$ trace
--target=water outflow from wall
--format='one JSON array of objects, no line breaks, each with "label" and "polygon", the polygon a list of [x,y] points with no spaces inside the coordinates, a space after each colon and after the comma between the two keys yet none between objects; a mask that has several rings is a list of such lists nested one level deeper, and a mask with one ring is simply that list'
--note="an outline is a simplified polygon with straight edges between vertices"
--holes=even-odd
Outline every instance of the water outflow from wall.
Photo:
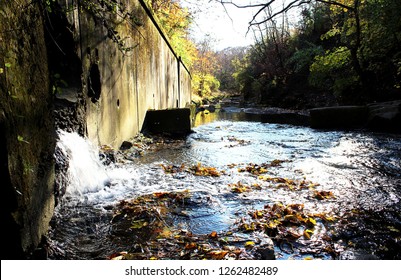
[{"label": "water outflow from wall", "polygon": [[66,191],[66,195],[71,196],[79,196],[85,193],[99,191],[110,180],[109,175],[99,158],[99,149],[92,144],[89,140],[81,137],[75,132],[71,133],[60,130],[58,132],[59,140],[57,146],[65,157],[68,163],[67,172],[63,177],[67,186]]}]

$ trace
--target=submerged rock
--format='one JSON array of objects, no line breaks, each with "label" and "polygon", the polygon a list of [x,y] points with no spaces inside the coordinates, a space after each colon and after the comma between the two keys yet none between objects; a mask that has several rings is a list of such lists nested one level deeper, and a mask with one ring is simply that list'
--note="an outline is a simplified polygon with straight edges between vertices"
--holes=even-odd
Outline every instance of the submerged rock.
[{"label": "submerged rock", "polygon": [[342,260],[378,260],[380,259],[376,256],[367,252],[360,250],[350,251],[352,250],[348,250],[341,253],[339,259]]}]

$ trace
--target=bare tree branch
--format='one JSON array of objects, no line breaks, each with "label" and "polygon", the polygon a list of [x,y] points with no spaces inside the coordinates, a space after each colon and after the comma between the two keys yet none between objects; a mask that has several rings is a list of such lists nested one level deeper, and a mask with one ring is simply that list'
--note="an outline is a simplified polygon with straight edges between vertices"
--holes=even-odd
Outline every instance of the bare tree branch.
[{"label": "bare tree branch", "polygon": [[282,6],[284,7],[276,12],[267,14],[269,15],[262,20],[257,20],[261,13],[272,6],[272,4],[277,0],[266,0],[266,3],[251,4],[243,5],[237,3],[232,0],[228,1],[222,0],[214,0],[220,2],[223,6],[229,4],[241,9],[246,8],[259,8],[255,13],[250,21],[247,33],[248,33],[250,29],[254,26],[266,23],[267,22],[280,15],[285,13],[294,8],[299,7],[303,5],[312,3],[313,2],[317,2],[329,5],[337,6],[351,11],[355,11],[355,6],[350,6],[342,3],[338,1],[330,0],[292,0],[289,4]]}]

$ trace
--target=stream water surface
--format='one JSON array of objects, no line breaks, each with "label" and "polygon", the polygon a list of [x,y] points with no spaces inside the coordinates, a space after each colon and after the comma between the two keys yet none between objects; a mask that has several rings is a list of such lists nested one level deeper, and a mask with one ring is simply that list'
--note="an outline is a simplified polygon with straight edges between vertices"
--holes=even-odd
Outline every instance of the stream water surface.
[{"label": "stream water surface", "polygon": [[[188,191],[191,195],[191,203],[182,207],[171,215],[176,226],[197,235],[236,231],[247,222],[251,223],[253,213],[261,213],[273,205],[302,205],[302,212],[313,218],[313,231],[305,232],[305,228],[292,224],[291,229],[299,231],[299,236],[277,235],[284,230],[278,226],[273,237],[276,259],[355,259],[401,259],[401,136],[361,131],[325,131],[289,125],[262,123],[234,110],[236,112],[215,114],[204,112],[198,114],[194,132],[184,140],[178,141],[168,147],[139,156],[127,152],[117,155],[118,160],[106,166],[98,160],[99,150],[77,134],[60,131],[58,147],[68,157],[69,167],[64,179],[69,182],[65,195],[57,207],[49,238],[51,248],[49,259],[104,259],[116,252],[130,250],[135,245],[116,242],[112,220],[115,215],[115,207],[120,201],[154,193]],[[199,176],[187,171],[190,166],[212,167],[219,171],[220,176]],[[176,172],[165,172],[166,166]]]}]

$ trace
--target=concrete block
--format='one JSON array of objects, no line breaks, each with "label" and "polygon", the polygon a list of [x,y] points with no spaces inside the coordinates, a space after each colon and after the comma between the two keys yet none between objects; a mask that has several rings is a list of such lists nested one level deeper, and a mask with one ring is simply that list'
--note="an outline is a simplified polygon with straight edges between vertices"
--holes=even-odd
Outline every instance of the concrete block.
[{"label": "concrete block", "polygon": [[368,108],[365,106],[339,106],[335,107],[329,107],[310,109],[310,123],[312,128],[354,128],[363,127],[366,125],[368,114]]},{"label": "concrete block", "polygon": [[176,108],[178,109],[158,110],[151,110],[147,111],[144,124],[142,130],[143,133],[161,134],[180,135],[186,135],[191,133],[191,122],[190,120],[191,112],[190,108]]}]

